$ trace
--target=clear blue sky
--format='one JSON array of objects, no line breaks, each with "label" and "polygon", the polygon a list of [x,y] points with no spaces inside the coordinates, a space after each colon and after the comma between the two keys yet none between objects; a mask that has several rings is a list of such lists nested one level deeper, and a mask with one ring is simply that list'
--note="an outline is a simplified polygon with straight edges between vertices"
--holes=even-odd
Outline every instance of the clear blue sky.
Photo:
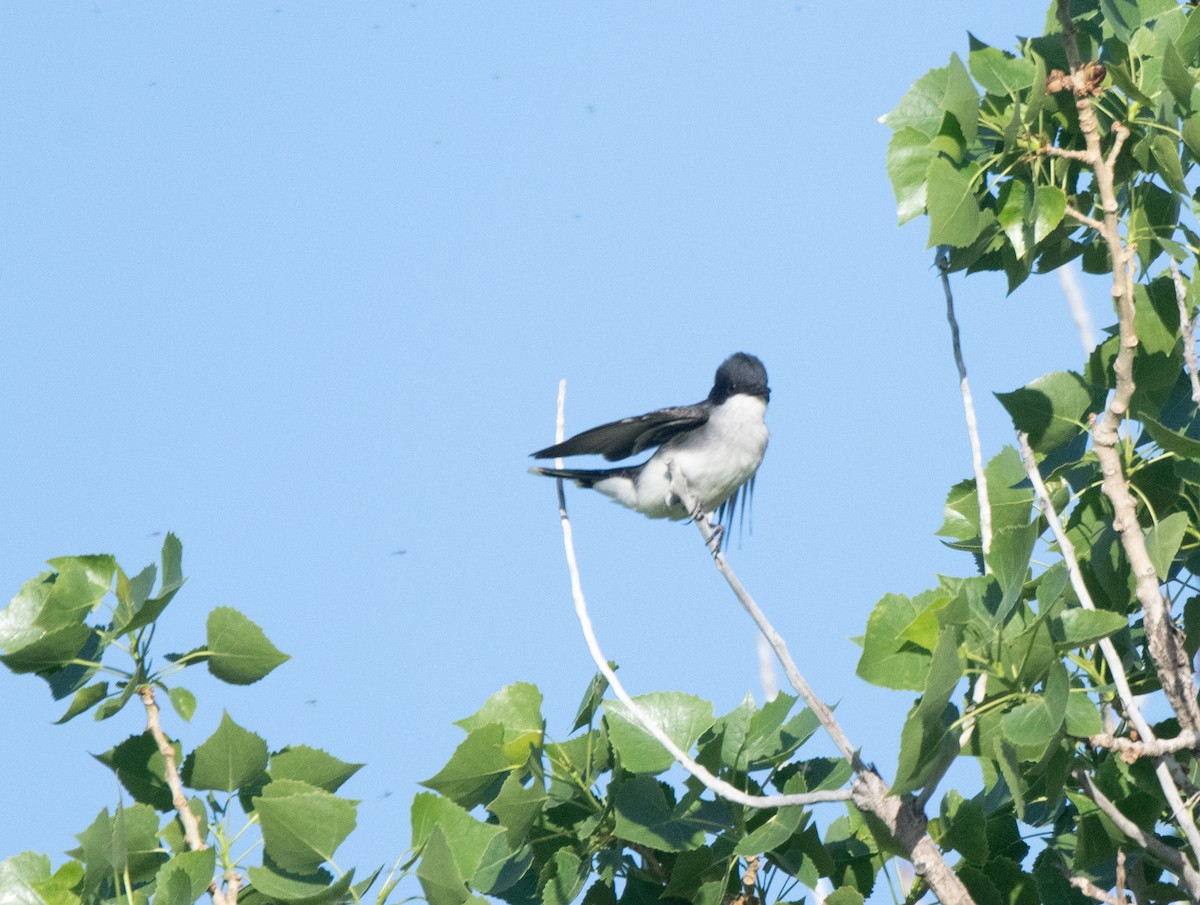
[{"label": "clear blue sky", "polygon": [[[543,687],[550,734],[564,735],[592,668],[571,611],[552,483],[527,475],[527,453],[550,442],[557,380],[568,378],[568,429],[704,397],[717,364],[733,350],[757,353],[770,370],[772,442],[759,478],[752,531],[730,558],[868,758],[890,773],[908,696],[870,688],[853,677],[859,634],[875,601],[887,591],[914,593],[972,565],[934,539],[946,490],[971,471],[943,305],[921,224],[898,230],[883,161],[889,131],[876,122],[919,75],[967,48],[967,29],[998,46],[1043,29],[1044,2],[1006,3],[356,2],[64,3],[15,0],[0,7],[0,393],[1,582],[8,597],[52,555],[111,551],[132,571],[156,559],[163,531],[181,536],[188,581],[156,640],[162,651],[201,644],[205,614],[219,604],[243,609],[293,660],[259,685],[235,690],[192,678],[201,705],[192,724],[167,726],[191,748],[214,730],[224,709],[275,747],[306,742],[367,766],[344,790],[364,803],[339,863],[370,870],[407,846],[409,800],[463,737],[452,725],[504,684],[523,679]],[[689,527],[649,521],[578,490],[570,498],[583,574],[600,638],[633,692],[684,688],[729,709],[758,684],[753,633]],[[62,711],[39,680],[0,673],[6,739],[0,751],[0,858],[29,848],[58,855],[118,792],[113,775],[90,757],[143,728],[135,707],[106,723],[49,724]],[[989,456],[1012,436],[992,394],[1080,361],[1079,343],[1054,278],[1035,281],[1007,300],[999,280],[956,281],[966,347]],[[1102,327],[1104,295],[1089,290]]]}]

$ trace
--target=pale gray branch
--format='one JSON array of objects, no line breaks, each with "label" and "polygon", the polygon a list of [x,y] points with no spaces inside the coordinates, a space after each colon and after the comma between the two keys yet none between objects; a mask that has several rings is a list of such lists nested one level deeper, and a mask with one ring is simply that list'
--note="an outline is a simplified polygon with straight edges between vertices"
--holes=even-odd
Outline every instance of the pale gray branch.
[{"label": "pale gray branch", "polygon": [[942,852],[927,832],[927,818],[911,799],[895,796],[875,770],[865,764],[846,736],[830,710],[815,694],[798,669],[784,641],[734,573],[720,549],[718,536],[705,512],[698,505],[688,488],[685,476],[670,468],[672,491],[692,514],[701,536],[713,556],[714,563],[772,648],[792,686],[812,711],[844,758],[850,763],[856,775],[851,790],[851,800],[861,810],[871,813],[881,821],[908,856],[916,871],[944,905],[975,905],[973,900],[957,874],[947,863]]},{"label": "pale gray branch", "polygon": [[968,436],[972,454],[972,465],[975,476],[980,513],[980,528],[985,574],[990,570],[985,561],[990,552],[992,537],[992,517],[976,414],[961,346],[959,328],[955,313],[953,296],[949,278],[949,261],[944,249],[940,247],[935,261],[941,277],[946,301],[946,315],[950,327],[953,353],[960,380],[960,387]]},{"label": "pale gray branch", "polygon": [[1076,326],[1084,353],[1089,355],[1097,344],[1095,331],[1078,276],[1072,264],[1068,263],[1057,269],[1060,285],[1068,303],[1068,307]]},{"label": "pale gray branch", "polygon": [[1180,319],[1180,332],[1183,339],[1185,365],[1192,387],[1192,401],[1200,405],[1200,364],[1197,359],[1195,336],[1195,319],[1190,315],[1186,289],[1179,269],[1173,258],[1168,257],[1169,265],[1172,275]]}]

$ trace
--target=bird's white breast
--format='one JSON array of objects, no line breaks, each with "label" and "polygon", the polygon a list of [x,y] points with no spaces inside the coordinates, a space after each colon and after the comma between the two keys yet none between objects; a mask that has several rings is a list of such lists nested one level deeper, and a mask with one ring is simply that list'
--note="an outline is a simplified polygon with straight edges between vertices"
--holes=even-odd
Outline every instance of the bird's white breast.
[{"label": "bird's white breast", "polygon": [[663,445],[646,464],[636,481],[636,501],[632,507],[653,518],[685,518],[688,513],[672,498],[670,469],[675,469],[684,476],[691,491],[706,512],[714,511],[754,474],[763,459],[769,436],[764,420],[766,401],[758,397],[738,394],[716,407],[704,425]]}]

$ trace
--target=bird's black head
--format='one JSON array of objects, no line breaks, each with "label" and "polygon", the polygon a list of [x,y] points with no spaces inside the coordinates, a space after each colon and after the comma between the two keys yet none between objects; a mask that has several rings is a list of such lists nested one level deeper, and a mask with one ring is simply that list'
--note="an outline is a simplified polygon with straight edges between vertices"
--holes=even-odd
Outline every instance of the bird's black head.
[{"label": "bird's black head", "polygon": [[709,395],[709,401],[720,404],[735,394],[742,394],[761,397],[764,401],[769,401],[770,392],[765,368],[758,358],[750,354],[739,352],[726,359],[718,369],[715,376],[714,385]]}]

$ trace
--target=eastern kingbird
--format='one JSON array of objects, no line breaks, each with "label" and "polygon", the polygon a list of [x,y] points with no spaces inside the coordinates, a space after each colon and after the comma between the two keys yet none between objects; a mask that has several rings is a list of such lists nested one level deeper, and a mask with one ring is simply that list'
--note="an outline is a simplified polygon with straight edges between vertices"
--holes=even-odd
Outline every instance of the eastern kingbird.
[{"label": "eastern kingbird", "polygon": [[706,400],[694,405],[666,408],[595,427],[531,455],[539,459],[595,454],[613,462],[657,446],[652,456],[641,464],[605,469],[564,469],[536,467],[530,470],[541,475],[572,480],[580,487],[596,489],[621,505],[653,518],[685,519],[692,515],[672,491],[672,470],[684,478],[701,511],[708,514],[716,513],[718,521],[732,520],[740,501],[744,508],[753,489],[755,475],[763,458],[769,436],[764,417],[770,394],[765,367],[756,356],[738,352],[724,361],[716,372],[714,384]]}]

